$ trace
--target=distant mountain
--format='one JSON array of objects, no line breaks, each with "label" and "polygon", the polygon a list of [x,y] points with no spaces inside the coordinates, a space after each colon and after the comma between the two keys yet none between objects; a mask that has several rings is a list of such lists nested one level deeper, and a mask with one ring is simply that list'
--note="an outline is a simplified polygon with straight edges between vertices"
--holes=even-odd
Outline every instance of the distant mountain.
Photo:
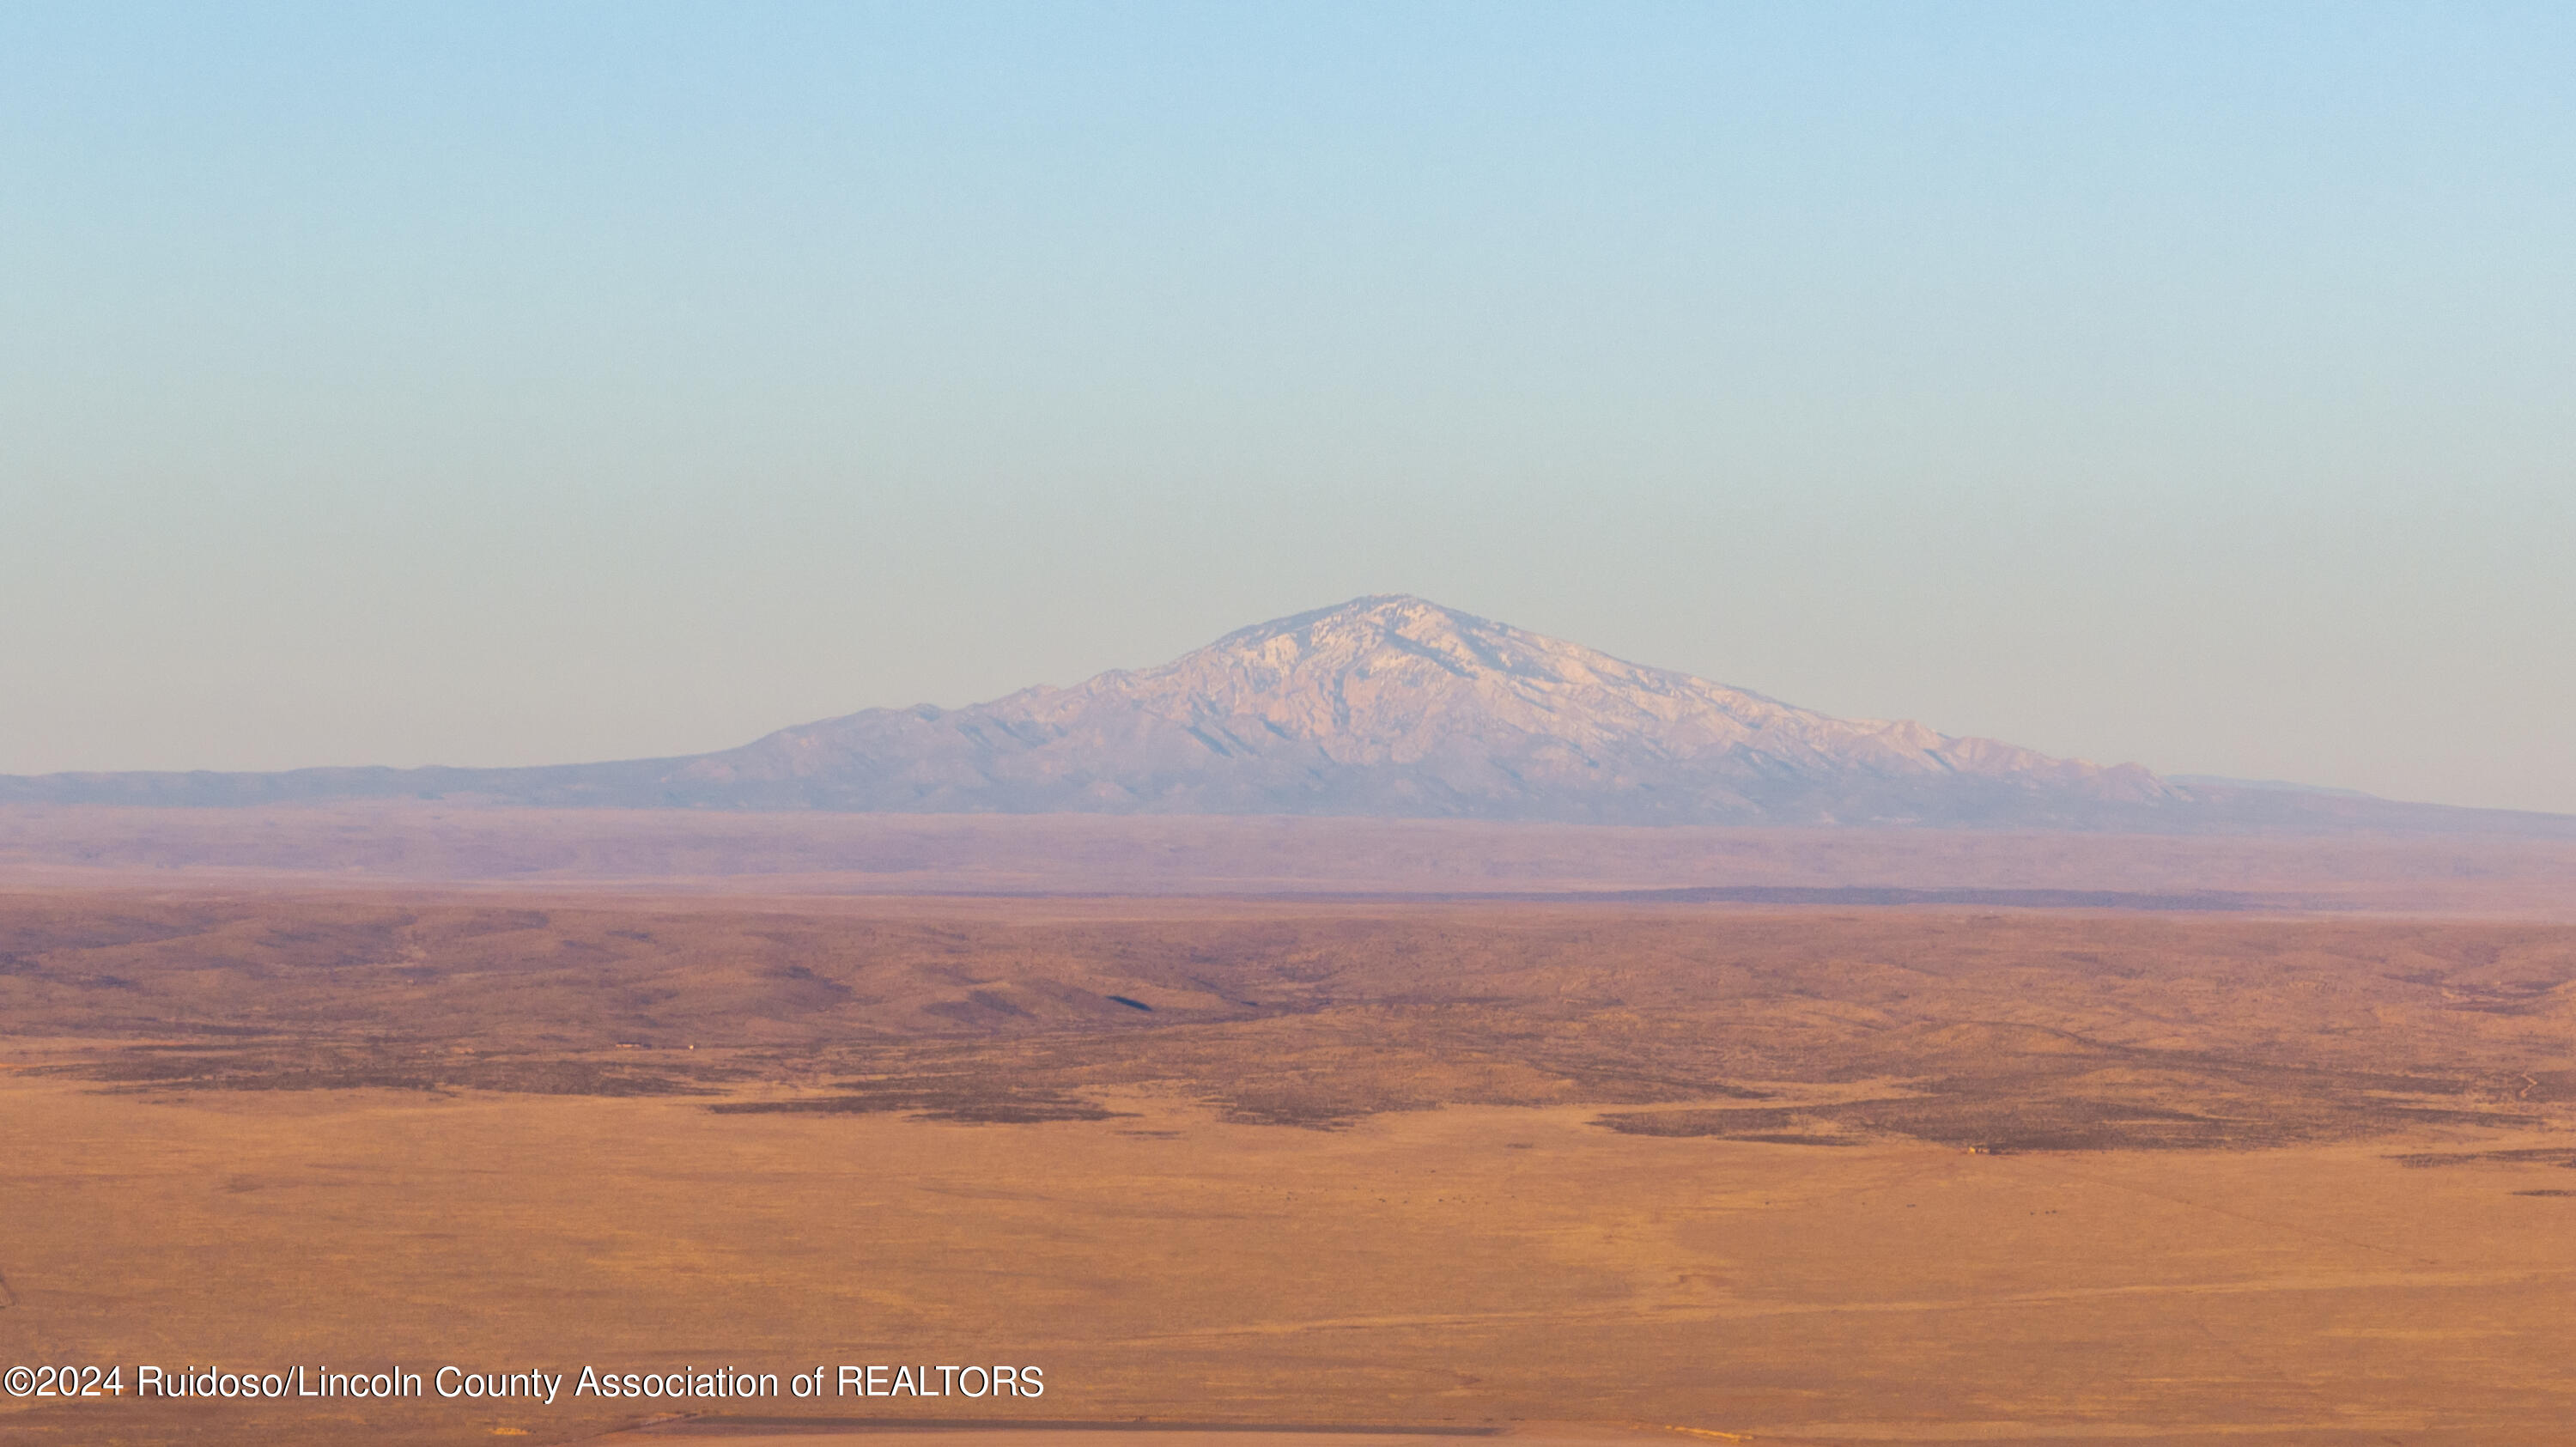
[{"label": "distant mountain", "polygon": [[137,773],[0,778],[0,801],[212,805],[408,795],[515,805],[919,812],[1273,814],[1444,817],[1624,824],[1888,825],[2110,829],[2168,832],[2375,828],[2468,830],[2576,836],[2576,818],[2398,804],[2357,795],[2159,776],[2141,767],[2060,759],[1991,740],[1944,735],[1917,723],[1840,719],[1673,671],[1655,669],[1405,596],[1377,596],[1248,628],[1155,669],[1109,672],[1069,688],[1037,687],[967,708],[876,709],[787,729],[735,749],[693,757],[511,769],[320,769],[261,774]]}]

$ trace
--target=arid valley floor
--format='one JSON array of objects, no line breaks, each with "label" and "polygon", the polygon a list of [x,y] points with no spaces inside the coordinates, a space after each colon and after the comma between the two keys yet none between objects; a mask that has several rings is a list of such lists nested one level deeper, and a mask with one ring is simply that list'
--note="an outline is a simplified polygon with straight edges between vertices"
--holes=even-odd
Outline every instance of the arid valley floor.
[{"label": "arid valley floor", "polygon": [[[70,884],[22,876],[0,901],[0,1360],[134,1366],[801,1371],[837,1363],[1027,1363],[1044,1367],[1044,1399],[693,1402],[637,1439],[722,1440],[778,1418],[1197,1425],[1321,1425],[1784,1442],[2554,1443],[2576,1428],[2576,923],[2505,913],[1799,905],[1651,900],[917,897],[300,879],[271,886],[104,872]],[[674,1414],[623,1402],[141,1402],[0,1400],[0,1438],[13,1443],[578,1441]]]}]

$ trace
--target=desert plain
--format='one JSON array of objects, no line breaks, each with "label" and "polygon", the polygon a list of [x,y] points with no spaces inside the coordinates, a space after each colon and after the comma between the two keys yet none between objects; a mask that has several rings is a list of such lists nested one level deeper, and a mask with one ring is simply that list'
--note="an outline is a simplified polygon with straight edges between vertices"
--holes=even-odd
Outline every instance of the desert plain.
[{"label": "desert plain", "polygon": [[[19,860],[0,900],[0,1363],[401,1370],[793,1373],[849,1364],[1037,1365],[1044,1397],[767,1400],[0,1400],[0,1437],[14,1444],[658,1440],[1102,1442],[1136,1434],[1179,1447],[1289,1429],[1314,1444],[1442,1435],[1820,1443],[2557,1443],[2576,1430],[2576,946],[2562,858],[2412,841],[2235,847],[2189,860],[2090,842],[2092,872],[1820,873],[1795,861],[1834,848],[1864,862],[1928,845],[1767,841],[1773,873],[1603,874],[1641,844],[1612,835],[1573,877],[1489,867],[1482,892],[1418,870],[1195,890],[895,890],[797,868],[726,879],[207,871],[166,860]],[[1520,858],[1581,857],[1580,838],[1519,834]]]}]

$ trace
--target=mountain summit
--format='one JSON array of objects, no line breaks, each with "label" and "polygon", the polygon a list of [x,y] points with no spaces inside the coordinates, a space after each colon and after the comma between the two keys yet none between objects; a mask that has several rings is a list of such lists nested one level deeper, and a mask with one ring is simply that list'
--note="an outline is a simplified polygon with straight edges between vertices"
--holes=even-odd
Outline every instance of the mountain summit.
[{"label": "mountain summit", "polygon": [[1371,815],[1630,824],[1913,825],[2200,831],[2366,827],[2576,833],[2576,821],[2160,777],[2141,767],[2058,759],[1996,741],[1941,734],[1918,723],[1840,719],[1674,671],[1650,668],[1405,595],[1374,596],[1244,629],[1160,667],[1108,672],[1068,688],[1036,687],[967,708],[875,709],[780,731],[739,748],[692,757],[514,769],[316,769],[273,774],[76,774],[0,780],[0,801],[221,804],[411,795],[514,805],[932,812]]},{"label": "mountain summit", "polygon": [[1947,737],[1917,724],[1842,720],[1400,595],[1370,597],[1244,629],[1156,669],[1109,672],[1068,689],[1035,688],[962,710],[876,710],[789,730],[679,767],[669,782],[692,799],[719,794],[771,804],[848,809],[1372,814],[1621,822],[1839,822],[2075,816],[2103,803],[2142,804],[2181,796],[2146,770],[2065,762],[1991,741]]}]

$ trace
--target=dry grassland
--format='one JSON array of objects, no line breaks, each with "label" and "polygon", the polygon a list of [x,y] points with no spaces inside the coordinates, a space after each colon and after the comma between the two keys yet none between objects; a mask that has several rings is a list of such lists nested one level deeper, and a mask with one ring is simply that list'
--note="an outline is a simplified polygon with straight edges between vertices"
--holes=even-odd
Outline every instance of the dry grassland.
[{"label": "dry grassland", "polygon": [[140,877],[170,887],[472,883],[487,890],[622,890],[653,898],[677,893],[1178,895],[1245,894],[1474,894],[1688,888],[1986,890],[2213,896],[2242,907],[2576,918],[2576,839],[2541,815],[2528,835],[2346,833],[2314,837],[2137,835],[1884,828],[1791,829],[1585,826],[1442,820],[1303,817],[734,813],[698,810],[540,810],[407,801],[229,809],[0,805],[0,887],[116,886]]},{"label": "dry grassland", "polygon": [[[60,892],[0,898],[0,1361],[635,1370],[727,1364],[779,1373],[844,1362],[1031,1362],[1047,1370],[1042,1402],[760,1403],[758,1414],[1470,1426],[1565,1421],[1798,1442],[2552,1443],[2576,1420],[2576,928],[2555,924],[2018,911],[1777,911],[1680,905],[531,899]],[[634,1424],[618,1404],[134,1403],[0,1407],[11,1443],[569,1440]]]}]

